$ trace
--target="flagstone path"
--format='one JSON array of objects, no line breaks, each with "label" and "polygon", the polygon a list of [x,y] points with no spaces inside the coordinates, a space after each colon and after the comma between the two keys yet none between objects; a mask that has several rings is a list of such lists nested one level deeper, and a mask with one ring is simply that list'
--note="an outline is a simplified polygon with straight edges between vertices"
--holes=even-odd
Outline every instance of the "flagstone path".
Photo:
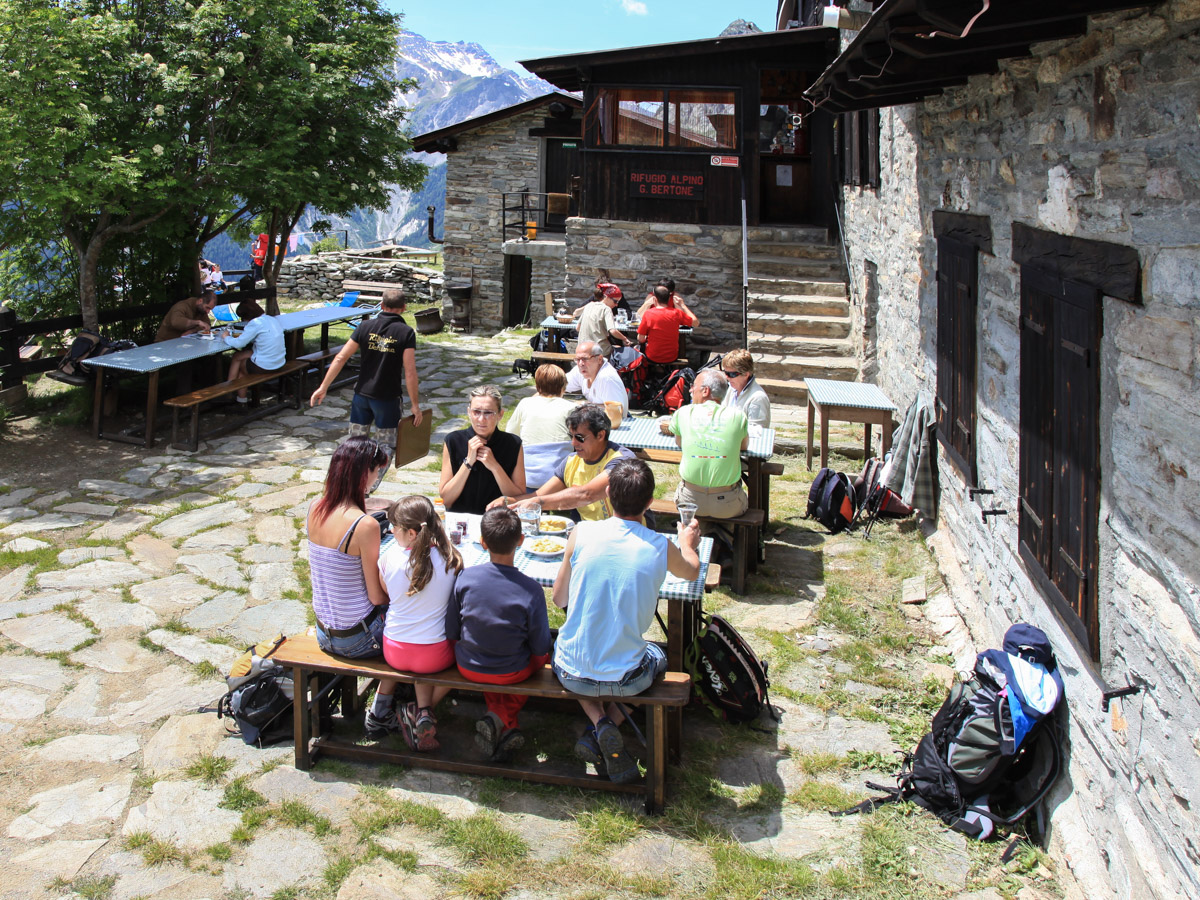
[{"label": "flagstone path", "polygon": [[[763,858],[806,861],[817,872],[862,866],[862,819],[842,818],[790,799],[815,779],[804,766],[817,755],[887,758],[900,748],[883,722],[831,714],[794,698],[819,692],[847,664],[832,653],[849,638],[817,621],[822,562],[806,571],[818,533],[805,529],[798,544],[778,548],[800,560],[769,591],[724,600],[723,614],[742,627],[779,633],[799,658],[778,675],[783,721],[763,734],[725,729],[701,711],[686,720],[689,747],[717,748],[703,828],[635,817],[632,803],[427,772],[335,765],[307,773],[294,770],[290,744],[264,750],[245,747],[213,714],[196,712],[224,693],[223,673],[245,645],[277,632],[296,633],[309,625],[301,526],[346,423],[350,391],[343,388],[319,407],[260,421],[187,453],[165,450],[135,455],[133,465],[67,486],[0,482],[0,547],[26,561],[0,576],[0,896],[145,898],[334,897],[338,900],[499,895],[487,878],[510,877],[513,897],[723,896],[729,881],[728,841]],[[510,375],[511,360],[527,351],[526,337],[506,335],[420,344],[421,395],[436,417],[435,439],[464,425],[465,387],[490,381],[499,385],[508,407],[532,392],[532,381]],[[904,877],[915,893],[951,896],[967,890],[972,858],[962,838],[932,828]],[[973,651],[949,611],[932,602],[912,623],[929,641],[928,657],[968,661]],[[382,496],[437,492],[437,456],[389,474]],[[520,839],[509,857],[446,836],[491,827]],[[597,816],[614,809],[631,828],[613,838],[597,839]],[[841,772],[834,786],[856,797],[864,772]],[[823,565],[843,565],[836,548],[854,540],[828,540]],[[943,660],[913,676],[951,674]],[[866,700],[880,688],[846,682]],[[673,776],[672,792],[698,791]]]}]

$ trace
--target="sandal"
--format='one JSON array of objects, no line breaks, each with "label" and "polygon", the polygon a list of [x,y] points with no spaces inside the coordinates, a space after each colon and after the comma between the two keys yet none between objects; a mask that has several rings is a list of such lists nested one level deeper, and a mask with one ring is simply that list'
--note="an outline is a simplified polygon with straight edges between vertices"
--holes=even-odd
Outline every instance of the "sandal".
[{"label": "sandal", "polygon": [[432,752],[440,749],[440,744],[437,739],[436,726],[436,721],[430,708],[426,707],[416,709],[414,702],[408,708],[413,711],[412,726],[415,742],[415,749],[420,752]]}]

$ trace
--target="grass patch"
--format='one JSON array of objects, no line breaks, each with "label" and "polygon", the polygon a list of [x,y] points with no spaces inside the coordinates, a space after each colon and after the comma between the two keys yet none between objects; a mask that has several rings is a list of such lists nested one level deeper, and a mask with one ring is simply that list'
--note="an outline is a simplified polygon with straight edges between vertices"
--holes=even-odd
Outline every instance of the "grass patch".
[{"label": "grass patch", "polygon": [[47,890],[65,894],[70,893],[83,900],[108,900],[117,882],[117,875],[99,876],[88,875],[69,880],[57,877],[47,885]]},{"label": "grass patch", "polygon": [[280,805],[275,817],[282,823],[298,828],[306,828],[311,827],[317,836],[323,836],[329,834],[333,829],[332,824],[328,818],[317,813],[301,801],[293,800],[285,800]]},{"label": "grass patch", "polygon": [[147,634],[143,634],[138,640],[139,646],[153,653],[160,653],[165,652],[166,648],[152,640]]},{"label": "grass patch", "polygon": [[416,853],[410,850],[388,850],[373,841],[368,841],[367,848],[363,861],[369,861],[376,858],[383,858],[402,869],[409,872],[413,872],[417,870],[419,859]]},{"label": "grass patch", "polygon": [[240,776],[225,786],[223,798],[219,805],[220,807],[243,813],[266,805],[267,801],[265,797],[250,787],[246,776]]},{"label": "grass patch", "polygon": [[221,670],[214,664],[207,660],[202,660],[192,666],[193,673],[199,680],[206,680],[222,676]]},{"label": "grass patch", "polygon": [[335,893],[339,890],[343,882],[358,864],[357,860],[349,856],[340,856],[335,860],[328,864],[323,871],[322,878],[329,890]]},{"label": "grass patch", "polygon": [[229,860],[232,855],[232,849],[228,843],[223,842],[211,845],[205,849],[212,859],[219,862],[223,862]]},{"label": "grass patch", "polygon": [[57,558],[61,548],[49,546],[26,551],[0,550],[0,571],[10,572],[15,569],[25,565],[32,566],[31,577],[42,572],[56,570],[59,566]]},{"label": "grass patch", "polygon": [[803,810],[816,810],[837,811],[850,808],[859,802],[859,797],[835,785],[820,781],[808,781],[787,796],[788,801]]},{"label": "grass patch", "polygon": [[785,792],[779,785],[768,783],[759,783],[748,787],[742,791],[739,801],[739,807],[744,810],[766,810],[777,809],[781,807],[785,798]]},{"label": "grass patch", "polygon": [[212,754],[201,754],[184,770],[187,777],[198,778],[211,785],[221,780],[233,766],[234,762],[229,758]]},{"label": "grass patch", "polygon": [[619,805],[610,803],[579,813],[576,817],[576,823],[588,843],[594,846],[601,847],[627,842],[642,830],[642,824],[638,817]]},{"label": "grass patch", "polygon": [[825,751],[817,751],[809,753],[799,753],[792,751],[793,758],[799,767],[806,775],[813,776],[840,768],[843,762],[843,758],[837,754]]},{"label": "grass patch", "polygon": [[81,669],[85,667],[82,664],[70,659],[69,653],[73,651],[55,651],[38,654],[44,658],[54,660],[58,662],[65,667],[75,669]]},{"label": "grass patch", "polygon": [[727,900],[758,900],[764,898],[804,896],[815,890],[819,880],[812,868],[805,864],[775,857],[760,857],[733,843],[723,843],[711,849],[711,854],[715,863],[714,879],[709,888],[709,895]]},{"label": "grass patch", "polygon": [[174,617],[161,625],[164,630],[174,633],[183,635],[194,634],[195,630],[186,624],[178,617]]},{"label": "grass patch", "polygon": [[498,864],[491,864],[462,873],[456,880],[456,885],[464,895],[479,900],[499,900],[509,893],[516,884],[516,879],[511,868]]},{"label": "grass patch", "polygon": [[300,900],[301,894],[299,886],[295,885],[288,885],[279,888],[271,894],[270,900]]},{"label": "grass patch", "polygon": [[125,837],[124,844],[126,849],[140,853],[148,866],[158,866],[173,862],[186,863],[188,856],[182,849],[169,842],[156,839],[148,832],[143,831],[133,833]]},{"label": "grass patch", "polygon": [[517,833],[505,827],[491,811],[477,813],[465,819],[445,821],[441,831],[444,841],[470,860],[477,862],[512,863],[524,858],[528,852],[528,845]]},{"label": "grass patch", "polygon": [[381,781],[394,781],[399,779],[405,775],[409,771],[407,767],[395,764],[387,763],[380,765],[376,773],[377,778]]},{"label": "grass patch", "polygon": [[283,761],[282,759],[278,758],[264,761],[260,766],[260,772],[264,774],[270,773],[281,766]]},{"label": "grass patch", "polygon": [[313,767],[314,771],[330,774],[342,779],[350,779],[355,777],[357,773],[352,765],[342,760],[325,758],[318,760]]}]

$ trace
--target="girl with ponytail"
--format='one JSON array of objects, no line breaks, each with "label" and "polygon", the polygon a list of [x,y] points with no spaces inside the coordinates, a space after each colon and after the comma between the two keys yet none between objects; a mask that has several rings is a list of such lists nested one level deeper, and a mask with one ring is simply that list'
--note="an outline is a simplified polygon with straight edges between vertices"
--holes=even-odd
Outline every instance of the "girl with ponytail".
[{"label": "girl with ponytail", "polygon": [[[387,510],[395,540],[379,557],[380,576],[391,600],[384,630],[383,651],[385,660],[396,670],[416,674],[440,672],[455,665],[453,645],[446,637],[445,624],[446,609],[458,574],[463,568],[461,555],[450,542],[430,500],[422,496],[408,496],[397,501]],[[416,700],[398,712],[403,738],[415,751],[428,752],[439,748],[433,709],[450,689],[419,684],[415,688]]]}]

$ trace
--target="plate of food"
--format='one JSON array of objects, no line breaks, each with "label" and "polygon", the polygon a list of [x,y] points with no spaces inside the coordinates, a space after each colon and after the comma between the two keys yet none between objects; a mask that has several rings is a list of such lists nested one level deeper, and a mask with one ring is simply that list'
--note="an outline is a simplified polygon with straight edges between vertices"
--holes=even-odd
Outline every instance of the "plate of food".
[{"label": "plate of food", "polygon": [[560,537],[540,537],[522,544],[523,548],[529,555],[540,558],[553,558],[563,554],[567,541]]},{"label": "plate of food", "polygon": [[568,531],[572,523],[570,520],[564,517],[550,516],[542,516],[539,521],[539,532],[543,534],[562,534]]}]

